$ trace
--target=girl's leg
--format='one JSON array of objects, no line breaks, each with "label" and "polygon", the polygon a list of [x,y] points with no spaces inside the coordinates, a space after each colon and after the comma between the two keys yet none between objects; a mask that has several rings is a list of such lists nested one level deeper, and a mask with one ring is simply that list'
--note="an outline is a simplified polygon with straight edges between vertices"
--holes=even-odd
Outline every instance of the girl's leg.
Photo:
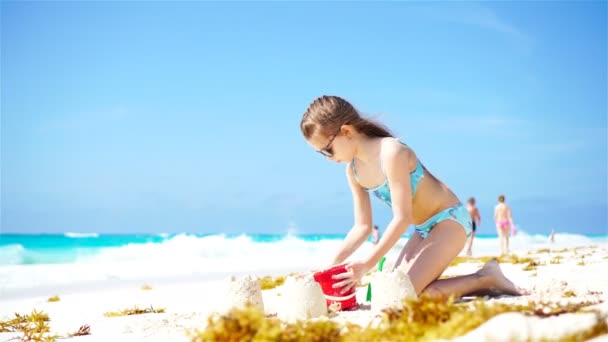
[{"label": "girl's leg", "polygon": [[472,255],[472,248],[474,240],[476,235],[476,231],[473,231],[471,235],[469,249],[469,253],[470,251],[469,255]]},{"label": "girl's leg", "polygon": [[502,254],[509,254],[509,234],[510,234],[509,230],[509,226],[504,226],[504,225],[500,227],[500,232],[502,241],[501,250]]},{"label": "girl's leg", "polygon": [[[457,298],[467,295],[483,295],[492,292],[498,292],[510,295],[522,295],[529,294],[529,292],[516,286],[507,278],[503,274],[497,261],[495,260],[490,260],[479,270],[472,274],[445,279],[437,280],[430,284],[423,292],[435,296],[446,298],[452,295]],[[458,292],[459,289],[464,292]]]},{"label": "girl's leg", "polygon": [[457,298],[470,293],[488,290],[496,290],[511,294],[518,295],[522,292],[503,275],[495,261],[488,262],[482,269],[475,273],[463,276],[439,280],[437,279],[445,270],[462,249],[466,239],[465,231],[456,221],[447,220],[439,223],[433,228],[427,237],[418,245],[418,249],[408,273],[415,289],[418,294],[424,292],[434,296],[448,297],[452,295]]},{"label": "girl's leg", "polygon": [[397,260],[394,268],[399,267],[402,262],[405,262],[406,267],[414,256],[418,248],[417,248],[421,241],[423,241],[419,234],[414,231],[411,237],[406,244],[402,250]]},{"label": "girl's leg", "polygon": [[472,248],[473,242],[475,235],[475,231],[472,231],[471,236],[468,238],[466,246],[466,255],[468,256],[472,256]]},{"label": "girl's leg", "polygon": [[500,254],[502,255],[505,254],[504,251],[504,237],[502,228],[501,228],[499,223],[496,223],[496,228],[499,239]]}]

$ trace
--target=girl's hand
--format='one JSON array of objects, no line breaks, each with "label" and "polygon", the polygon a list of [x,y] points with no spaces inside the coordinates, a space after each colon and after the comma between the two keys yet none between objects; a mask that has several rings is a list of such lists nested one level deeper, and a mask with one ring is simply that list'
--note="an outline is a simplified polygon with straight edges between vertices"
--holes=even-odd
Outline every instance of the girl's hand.
[{"label": "girl's hand", "polygon": [[336,280],[344,279],[341,281],[336,283],[331,287],[336,288],[343,288],[340,292],[341,294],[345,293],[354,287],[359,281],[366,273],[370,269],[364,262],[360,261],[349,262],[345,267],[347,272],[335,275],[332,278]]}]

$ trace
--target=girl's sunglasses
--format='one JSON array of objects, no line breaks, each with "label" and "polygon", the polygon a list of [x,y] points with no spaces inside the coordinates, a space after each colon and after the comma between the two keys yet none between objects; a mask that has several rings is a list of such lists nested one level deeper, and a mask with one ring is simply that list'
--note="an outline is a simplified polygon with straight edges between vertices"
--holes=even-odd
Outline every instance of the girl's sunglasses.
[{"label": "girl's sunglasses", "polygon": [[319,153],[329,158],[333,157],[333,146],[331,146],[334,140],[340,132],[340,130],[337,131],[332,137],[325,147],[317,151]]}]

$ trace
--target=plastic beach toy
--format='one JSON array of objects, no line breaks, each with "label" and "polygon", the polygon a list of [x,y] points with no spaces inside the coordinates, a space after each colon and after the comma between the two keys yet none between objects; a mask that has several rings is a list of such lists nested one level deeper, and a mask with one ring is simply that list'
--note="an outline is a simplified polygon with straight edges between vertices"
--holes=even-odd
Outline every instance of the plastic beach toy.
[{"label": "plastic beach toy", "polygon": [[357,307],[356,296],[356,292],[354,287],[347,292],[342,294],[340,292],[341,288],[332,288],[333,285],[341,280],[332,279],[332,276],[346,272],[345,264],[341,264],[333,267],[329,269],[317,272],[313,276],[315,281],[319,283],[325,296],[327,307],[334,306],[338,306],[339,310],[349,310]]},{"label": "plastic beach toy", "polygon": [[[372,283],[368,284],[367,291],[366,299],[367,301],[371,301],[372,297],[371,288],[371,284]],[[386,258],[387,257],[382,257],[377,266],[378,267],[378,271],[382,271],[384,262],[385,262]]]}]

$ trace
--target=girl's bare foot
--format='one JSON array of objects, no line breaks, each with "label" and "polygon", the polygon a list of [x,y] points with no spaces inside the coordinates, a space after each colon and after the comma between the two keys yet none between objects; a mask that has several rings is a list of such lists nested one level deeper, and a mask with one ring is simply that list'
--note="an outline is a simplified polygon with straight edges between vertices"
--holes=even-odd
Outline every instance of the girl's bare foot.
[{"label": "girl's bare foot", "polygon": [[523,289],[516,286],[508,279],[503,274],[497,261],[494,259],[487,262],[477,273],[484,278],[488,279],[489,287],[490,290],[499,291],[503,293],[516,296],[519,295],[526,295],[530,293]]}]

